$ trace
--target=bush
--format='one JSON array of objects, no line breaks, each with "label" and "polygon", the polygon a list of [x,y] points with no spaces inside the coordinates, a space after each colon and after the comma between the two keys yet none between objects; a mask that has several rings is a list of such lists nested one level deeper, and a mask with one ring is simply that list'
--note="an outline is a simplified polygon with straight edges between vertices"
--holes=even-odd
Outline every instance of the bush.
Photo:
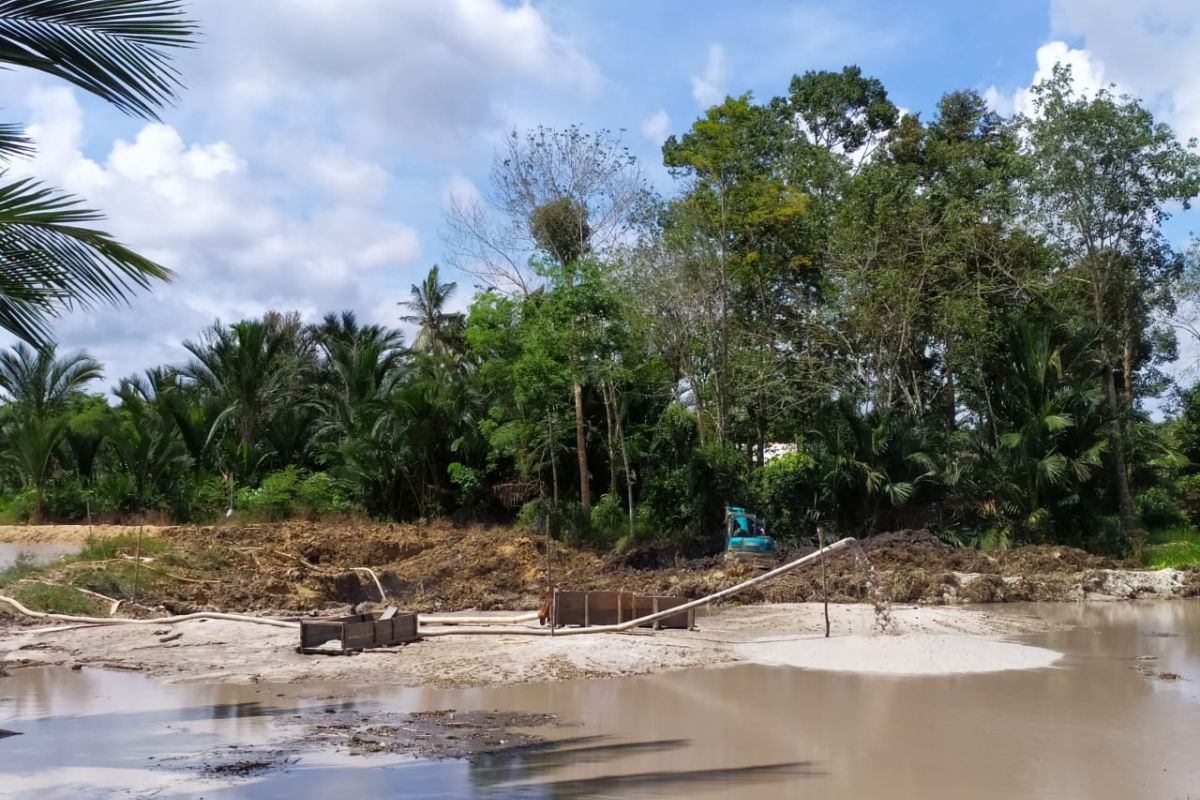
[{"label": "bush", "polygon": [[1189,520],[1194,524],[1200,524],[1200,473],[1181,476],[1176,482],[1175,491],[1179,504]]},{"label": "bush", "polygon": [[448,474],[451,481],[456,487],[456,499],[460,508],[471,509],[477,509],[481,504],[485,491],[485,482],[480,471],[466,466],[458,462],[453,462],[448,467]]},{"label": "bush", "polygon": [[1164,489],[1157,487],[1151,487],[1142,492],[1136,499],[1136,512],[1146,526],[1152,529],[1160,529],[1183,523],[1185,519],[1185,515],[1176,500]]},{"label": "bush", "polygon": [[301,512],[311,516],[324,516],[334,514],[344,515],[362,513],[363,509],[351,500],[332,476],[325,472],[313,472],[300,483],[297,503]]},{"label": "bush", "polygon": [[106,472],[99,476],[92,489],[94,500],[92,511],[93,516],[106,516],[127,514],[133,512],[137,504],[136,492],[132,476],[124,472]]},{"label": "bush", "polygon": [[48,520],[57,520],[67,522],[74,522],[86,520],[88,505],[92,499],[90,491],[76,474],[59,474],[45,490],[43,501],[43,515]]},{"label": "bush", "polygon": [[812,509],[811,502],[815,495],[812,481],[814,462],[807,454],[796,452],[774,459],[750,474],[750,492],[752,511],[765,521],[769,533],[779,539],[793,542],[815,535],[809,516]]},{"label": "bush", "polygon": [[11,524],[25,524],[31,519],[36,503],[36,492],[32,489],[22,489],[9,496],[0,499],[0,521]]},{"label": "bush", "polygon": [[308,474],[293,465],[282,470],[272,473],[263,478],[259,487],[243,489],[237,493],[235,508],[253,518],[271,521],[279,521],[297,517],[317,517],[332,514],[345,514],[354,513],[361,510],[346,498],[332,477],[323,472]]},{"label": "bush", "polygon": [[606,544],[610,545],[617,542],[621,537],[628,535],[628,516],[616,495],[612,493],[606,493],[592,506],[590,524],[593,536]]}]

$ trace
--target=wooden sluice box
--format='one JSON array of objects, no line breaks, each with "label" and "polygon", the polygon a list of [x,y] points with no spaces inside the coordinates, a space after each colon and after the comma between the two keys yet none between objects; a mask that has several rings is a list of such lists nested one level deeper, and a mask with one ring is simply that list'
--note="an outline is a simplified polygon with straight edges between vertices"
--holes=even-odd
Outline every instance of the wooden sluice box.
[{"label": "wooden sluice box", "polygon": [[382,612],[375,612],[329,619],[302,619],[300,623],[301,644],[296,651],[308,654],[351,654],[365,649],[403,644],[418,640],[416,613],[397,612],[390,608]]},{"label": "wooden sluice box", "polygon": [[[595,591],[591,592],[555,590],[551,606],[550,621],[554,627],[577,626],[589,627],[618,624],[686,604],[688,599],[677,597],[639,595],[629,592]],[[694,627],[694,609],[689,609],[642,626],[657,629],[689,629]]]}]

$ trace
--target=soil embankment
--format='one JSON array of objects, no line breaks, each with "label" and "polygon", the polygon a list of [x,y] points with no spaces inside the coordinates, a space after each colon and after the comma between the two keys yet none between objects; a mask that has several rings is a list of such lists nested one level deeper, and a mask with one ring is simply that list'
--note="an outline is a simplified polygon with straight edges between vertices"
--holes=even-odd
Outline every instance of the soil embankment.
[{"label": "soil embankment", "polygon": [[[536,608],[544,590],[547,561],[544,540],[510,528],[476,526],[458,527],[443,523],[408,525],[350,521],[342,523],[292,523],[146,529],[145,557],[134,575],[133,547],[119,548],[106,559],[55,565],[42,579],[119,597],[136,581],[139,604],[181,614],[200,610],[312,612],[381,600],[372,577],[353,568],[368,567],[376,573],[389,602],[418,612]],[[1028,547],[992,553],[948,546],[924,530],[882,534],[862,541],[886,597],[896,603],[936,604],[1181,597],[1200,595],[1200,571],[1143,570],[1068,547]],[[629,566],[646,560],[600,554],[554,542],[549,560],[555,586],[580,590],[622,590],[698,598],[758,574],[752,566],[715,557],[644,568]],[[822,600],[821,568],[814,564],[742,595],[745,602],[795,603]],[[826,566],[830,601],[859,602],[868,599],[867,575],[853,553],[831,555]],[[53,526],[46,534],[65,542],[69,526]],[[103,529],[103,535],[128,534],[137,528]],[[79,541],[86,537],[86,525],[72,528]],[[40,528],[15,528],[33,537]],[[0,529],[1,539],[13,529]]]}]

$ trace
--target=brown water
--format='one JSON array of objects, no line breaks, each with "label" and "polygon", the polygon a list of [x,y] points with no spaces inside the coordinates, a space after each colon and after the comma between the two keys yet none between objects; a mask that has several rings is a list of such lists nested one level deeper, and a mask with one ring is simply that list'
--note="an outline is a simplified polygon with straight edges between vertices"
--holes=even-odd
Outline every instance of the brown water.
[{"label": "brown water", "polygon": [[[21,670],[0,681],[0,726],[23,734],[0,739],[0,797],[99,797],[141,795],[222,798],[331,797],[353,797],[592,798],[940,798],[1196,798],[1200,790],[1200,601],[1010,607],[1009,611],[1072,623],[1073,628],[1023,639],[1067,654],[1054,668],[946,677],[882,677],[750,665],[646,677],[454,691],[331,688],[325,699],[303,701],[275,687],[166,686],[136,675],[95,671]],[[234,782],[206,782],[180,757],[229,745],[269,741],[298,707],[331,705],[363,709],[484,708],[556,713],[583,726],[556,731],[554,735],[597,739],[461,762],[420,762],[307,751],[288,769]],[[1178,681],[1146,676],[1142,671],[1179,674]]]},{"label": "brown water", "polygon": [[36,564],[44,564],[66,555],[77,553],[81,547],[76,544],[42,543],[26,543],[20,544],[0,542],[0,569],[10,566],[20,558]]}]

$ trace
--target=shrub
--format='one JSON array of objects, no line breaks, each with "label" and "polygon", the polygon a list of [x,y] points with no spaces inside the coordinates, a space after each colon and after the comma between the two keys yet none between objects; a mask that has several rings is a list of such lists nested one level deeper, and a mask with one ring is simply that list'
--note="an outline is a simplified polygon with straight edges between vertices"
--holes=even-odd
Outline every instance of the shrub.
[{"label": "shrub", "polygon": [[58,474],[46,489],[43,501],[43,514],[48,519],[74,522],[86,519],[88,506],[92,495],[77,474]]},{"label": "shrub", "polygon": [[279,521],[297,517],[316,517],[332,514],[344,514],[355,513],[361,510],[343,494],[335,480],[325,472],[308,474],[293,465],[284,469],[265,476],[258,488],[246,488],[238,491],[235,507],[252,518],[270,521]]},{"label": "shrub", "polygon": [[601,541],[607,544],[612,544],[628,534],[628,517],[617,496],[612,493],[605,493],[591,508],[590,528],[594,536]]},{"label": "shrub", "polygon": [[456,499],[460,508],[474,509],[479,507],[485,492],[485,482],[480,471],[464,465],[458,462],[453,462],[448,467],[448,474],[451,481],[456,486]]},{"label": "shrub", "polygon": [[1176,495],[1184,513],[1193,524],[1200,524],[1200,472],[1180,477],[1176,482]]},{"label": "shrub", "polygon": [[1136,499],[1136,512],[1146,526],[1152,529],[1160,529],[1179,524],[1185,521],[1185,515],[1177,502],[1165,489],[1158,487],[1150,487],[1141,493]]},{"label": "shrub", "polygon": [[293,465],[265,476],[258,488],[244,488],[237,493],[236,508],[254,518],[272,521],[285,520],[296,515],[301,484],[303,477],[300,471]]},{"label": "shrub", "polygon": [[314,472],[303,479],[299,487],[297,502],[300,511],[310,516],[321,516],[333,514],[346,514],[361,513],[362,509],[350,499],[332,476],[325,472]]},{"label": "shrub", "polygon": [[32,489],[22,489],[6,497],[0,499],[0,519],[9,524],[26,523],[31,519],[36,502],[36,492]]},{"label": "shrub", "polygon": [[752,509],[767,525],[768,532],[780,539],[794,541],[814,535],[809,519],[809,514],[812,509],[811,502],[815,495],[812,482],[814,462],[807,454],[798,452],[785,455],[766,463],[763,467],[752,472],[749,480]]}]

